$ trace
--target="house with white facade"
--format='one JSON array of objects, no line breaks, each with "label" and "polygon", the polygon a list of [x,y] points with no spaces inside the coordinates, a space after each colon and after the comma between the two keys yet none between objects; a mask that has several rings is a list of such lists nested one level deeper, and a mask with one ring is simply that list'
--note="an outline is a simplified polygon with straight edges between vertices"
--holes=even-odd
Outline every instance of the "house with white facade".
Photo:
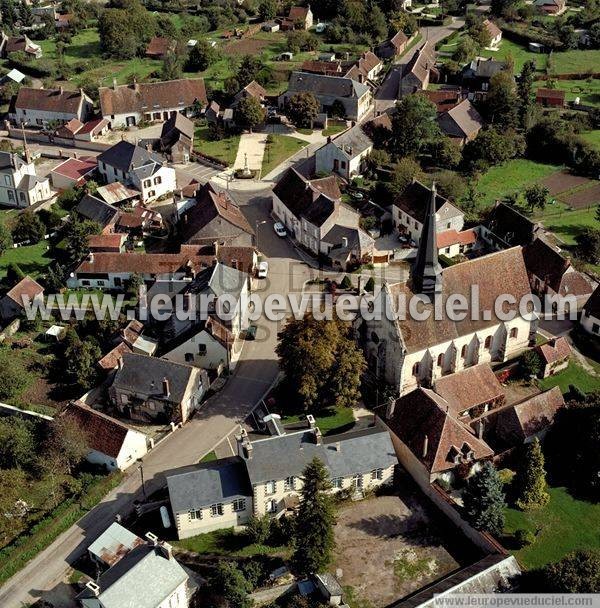
[{"label": "house with white facade", "polygon": [[[519,354],[534,341],[537,325],[537,316],[534,311],[521,312],[518,305],[531,294],[522,248],[516,247],[476,258],[442,269],[438,259],[436,206],[438,197],[433,189],[425,217],[416,259],[408,282],[392,284],[385,283],[375,297],[374,308],[378,313],[370,320],[359,321],[365,325],[359,328],[368,365],[375,376],[392,385],[400,396],[420,386],[430,386],[438,378],[481,363],[502,362]],[[461,297],[467,305],[461,314],[449,314],[447,300]],[[408,305],[415,295],[424,300],[419,315],[409,314]],[[496,303],[499,297],[508,295],[512,301],[502,306],[502,315],[497,314]],[[434,314],[435,305],[441,313]]]},{"label": "house with white facade", "polygon": [[97,156],[98,170],[103,179],[108,183],[119,181],[125,185],[134,188],[140,192],[142,202],[147,203],[172,193],[176,188],[176,174],[175,169],[169,167],[158,157],[144,148],[123,140]]},{"label": "house with white facade", "polygon": [[113,129],[123,127],[134,126],[142,122],[165,121],[177,113],[181,113],[186,116],[193,116],[198,112],[206,107],[208,102],[204,80],[200,78],[192,78],[148,83],[136,83],[121,85],[117,85],[115,79],[112,87],[99,87],[100,110],[104,119],[108,121]]},{"label": "house with white facade", "polygon": [[326,144],[315,152],[315,172],[327,174],[334,173],[349,181],[355,176],[363,173],[366,168],[366,161],[373,148],[373,141],[364,131],[361,125],[356,125],[333,138],[329,137]]},{"label": "house with white facade", "polygon": [[80,608],[130,608],[134,606],[148,608],[189,608],[191,598],[197,587],[188,574],[174,557],[171,545],[161,541],[152,533],[146,533],[144,542],[138,543],[106,570],[94,581],[89,581],[76,598]]},{"label": "house with white facade", "polygon": [[[427,212],[432,190],[415,179],[394,202],[392,209],[392,217],[393,225],[401,235],[405,235],[416,243],[419,243],[424,222]],[[464,225],[464,213],[448,200],[436,192],[435,202],[436,206],[436,229],[438,234],[444,232],[452,230],[462,232]]]},{"label": "house with white facade", "polygon": [[53,194],[48,177],[38,177],[34,160],[26,146],[23,154],[16,152],[0,152],[0,205],[21,208],[25,208],[36,203],[50,199]]},{"label": "house with white facade", "polygon": [[66,90],[61,87],[57,89],[38,89],[26,87],[21,87],[13,101],[9,110],[9,119],[18,126],[24,125],[30,127],[46,127],[51,123],[58,125],[65,123],[73,119],[77,119],[82,123],[87,122],[93,115],[93,100],[84,93],[82,89],[74,90]]},{"label": "house with white facade", "polygon": [[208,379],[206,373],[202,370],[194,367],[140,354],[124,353],[119,363],[118,368],[108,392],[111,402],[124,416],[133,420],[146,421],[185,423],[199,404],[208,387]]},{"label": "house with white facade", "polygon": [[292,237],[305,248],[315,255],[321,254],[332,259],[336,258],[343,267],[364,261],[373,253],[373,239],[359,228],[360,214],[350,207],[341,202],[341,194],[335,175],[317,179],[307,179],[294,169],[290,167],[273,189],[273,213],[286,227]]},{"label": "house with white facade", "polygon": [[134,274],[140,276],[144,282],[150,285],[157,281],[183,283],[192,281],[198,272],[214,264],[214,251],[205,255],[200,246],[182,245],[179,253],[114,253],[108,252],[90,253],[87,258],[80,263],[67,280],[67,286],[71,288],[88,288],[112,290],[124,290],[128,282]]},{"label": "house with white facade", "polygon": [[175,473],[167,477],[169,496],[179,538],[185,538],[216,529],[247,524],[251,515],[280,517],[297,506],[301,498],[302,474],[306,466],[315,458],[319,458],[325,466],[331,479],[333,494],[346,489],[356,500],[363,497],[366,492],[393,482],[394,469],[398,462],[387,429],[378,421],[368,428],[323,438],[312,416],[307,416],[307,428],[285,429],[277,414],[269,414],[264,420],[269,436],[249,437],[244,430],[238,439],[238,456],[199,465],[190,471],[188,467],[180,473]]},{"label": "house with white facade", "polygon": [[290,75],[287,91],[280,95],[278,101],[279,107],[284,110],[289,98],[300,92],[310,92],[314,94],[320,105],[320,111],[329,114],[334,103],[338,102],[344,109],[346,118],[359,122],[370,110],[373,102],[372,91],[368,85],[346,77],[333,76],[294,71]]},{"label": "house with white facade", "polygon": [[600,336],[600,287],[596,287],[594,291],[585,304],[583,305],[582,312],[579,322],[585,331],[596,336]]},{"label": "house with white facade", "polygon": [[73,421],[78,425],[86,439],[89,451],[86,458],[90,463],[104,466],[108,471],[119,470],[123,471],[135,463],[147,453],[151,443],[149,438],[144,434],[101,412],[92,408],[80,401],[74,401],[67,406],[61,415]]}]

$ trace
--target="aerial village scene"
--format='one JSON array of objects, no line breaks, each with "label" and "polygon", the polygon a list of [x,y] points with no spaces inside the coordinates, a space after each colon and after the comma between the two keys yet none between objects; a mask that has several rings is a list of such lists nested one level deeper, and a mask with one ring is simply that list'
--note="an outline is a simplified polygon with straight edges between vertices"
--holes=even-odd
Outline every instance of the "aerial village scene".
[{"label": "aerial village scene", "polygon": [[0,608],[409,608],[463,605],[600,606],[600,0],[7,0],[0,0]]}]

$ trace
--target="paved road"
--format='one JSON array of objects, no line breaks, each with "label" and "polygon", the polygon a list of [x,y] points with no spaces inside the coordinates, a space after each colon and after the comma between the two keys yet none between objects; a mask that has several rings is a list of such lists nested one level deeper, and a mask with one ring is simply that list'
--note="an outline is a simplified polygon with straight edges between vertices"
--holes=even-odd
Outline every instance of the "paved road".
[{"label": "paved road", "polygon": [[[144,472],[148,493],[164,485],[164,472],[195,463],[224,439],[235,431],[277,376],[278,368],[274,352],[277,332],[282,324],[264,319],[259,320],[256,340],[245,344],[234,374],[222,391],[209,399],[191,421],[162,442],[144,458]],[[5,608],[17,608],[42,596],[50,601],[65,596],[64,580],[69,564],[82,554],[90,543],[113,522],[117,513],[125,514],[130,511],[133,500],[142,498],[140,477],[138,470],[132,470],[118,487],[107,496],[105,500],[67,531],[0,589],[0,607]],[[309,275],[309,267],[297,259],[296,251],[289,242],[275,236],[270,222],[259,225],[259,247],[268,257],[270,268],[268,280],[263,281],[260,288],[265,294],[301,291],[303,283]],[[232,193],[254,225],[269,218],[270,201],[267,195],[269,189],[263,189],[255,192]]]},{"label": "paved road", "polygon": [[394,105],[397,99],[400,79],[404,67],[412,58],[419,49],[427,42],[433,43],[434,45],[454,32],[464,26],[464,20],[460,18],[455,18],[454,22],[447,26],[432,26],[420,28],[421,38],[389,71],[377,92],[375,96],[375,114],[378,115]]}]

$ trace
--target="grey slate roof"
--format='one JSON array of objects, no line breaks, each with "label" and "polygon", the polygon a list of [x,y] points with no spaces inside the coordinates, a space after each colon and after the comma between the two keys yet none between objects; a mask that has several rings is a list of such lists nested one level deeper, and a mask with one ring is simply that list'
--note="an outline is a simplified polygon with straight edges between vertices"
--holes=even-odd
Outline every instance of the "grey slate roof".
[{"label": "grey slate roof", "polygon": [[388,430],[379,423],[376,426],[362,431],[351,432],[324,438],[322,444],[316,444],[313,430],[307,430],[269,438],[252,442],[252,455],[250,459],[245,460],[251,484],[261,483],[272,480],[279,480],[289,476],[301,476],[305,467],[313,458],[318,457],[326,466],[331,477],[343,477],[358,473],[366,473],[378,468],[386,468],[398,463]]},{"label": "grey slate roof", "polygon": [[288,85],[288,92],[310,91],[317,96],[322,95],[327,95],[342,98],[359,98],[369,91],[368,85],[348,78],[307,73],[295,71],[291,73]]},{"label": "grey slate roof", "polygon": [[336,137],[332,141],[338,148],[346,152],[351,158],[359,155],[369,148],[373,146],[373,142],[369,136],[365,133],[360,125],[355,125],[355,126],[347,130]]},{"label": "grey slate roof", "polygon": [[97,599],[90,590],[86,589],[78,596],[84,608],[151,608],[156,608],[182,584],[188,580],[188,575],[182,567],[174,558],[168,560],[162,553],[162,549],[145,544],[134,549],[118,562],[99,577],[97,583],[100,588],[100,594]]},{"label": "grey slate roof", "polygon": [[161,162],[159,158],[144,148],[135,145],[127,141],[122,140],[98,156],[98,161],[106,164],[128,173],[132,168],[137,168]]},{"label": "grey slate roof", "polygon": [[110,223],[118,213],[118,209],[102,200],[90,194],[85,194],[75,209],[75,211],[87,219],[89,219],[99,223],[103,227]]},{"label": "grey slate roof", "polygon": [[163,359],[131,353],[123,353],[123,367],[117,371],[112,386],[117,389],[122,389],[144,395],[155,395],[160,397],[163,392],[162,383],[164,378],[168,378],[170,393],[168,400],[174,403],[180,403],[191,380],[196,368],[183,364],[176,363]]},{"label": "grey slate roof", "polygon": [[233,457],[210,463],[198,465],[189,471],[169,476],[167,482],[171,506],[174,513],[184,512],[221,502],[229,502],[238,498],[252,497],[252,492],[244,464],[240,458]]}]

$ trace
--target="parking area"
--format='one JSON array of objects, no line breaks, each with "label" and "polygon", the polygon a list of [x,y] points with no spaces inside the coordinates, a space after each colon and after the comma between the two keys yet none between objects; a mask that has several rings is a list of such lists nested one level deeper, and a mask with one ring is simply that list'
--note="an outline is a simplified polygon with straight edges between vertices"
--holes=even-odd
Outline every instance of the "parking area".
[{"label": "parking area", "polygon": [[196,162],[191,162],[184,165],[174,165],[177,173],[177,180],[178,184],[185,184],[189,183],[194,179],[203,184],[209,181],[214,176],[223,171],[222,169],[217,169],[213,167]]},{"label": "parking area", "polygon": [[426,497],[416,490],[404,488],[399,495],[383,496],[351,504],[339,510],[335,532],[337,555],[332,572],[341,573],[340,583],[344,586],[351,584],[352,590],[345,590],[354,597],[356,605],[367,606],[384,606],[415,591],[449,573],[470,560],[467,556],[456,558],[456,546],[459,542],[446,540],[442,530],[443,520],[438,521],[430,512]]}]

